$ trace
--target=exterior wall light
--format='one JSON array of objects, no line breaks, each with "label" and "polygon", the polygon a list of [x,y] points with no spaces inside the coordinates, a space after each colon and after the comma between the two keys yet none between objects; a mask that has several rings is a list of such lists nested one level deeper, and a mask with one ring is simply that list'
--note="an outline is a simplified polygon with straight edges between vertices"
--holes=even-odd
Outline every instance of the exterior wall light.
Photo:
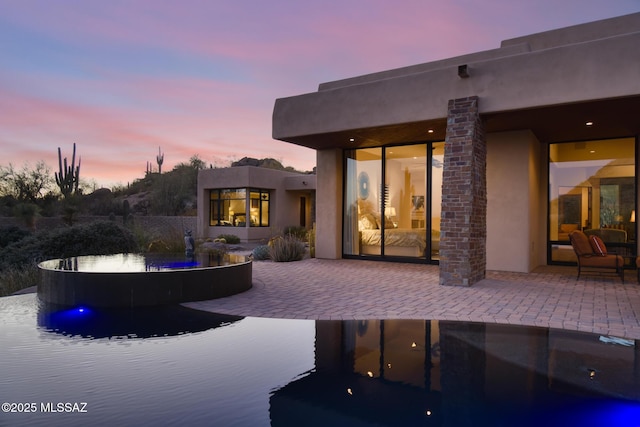
[{"label": "exterior wall light", "polygon": [[462,78],[466,78],[470,77],[468,66],[469,65],[465,64],[463,65],[459,65],[458,68],[458,77]]}]

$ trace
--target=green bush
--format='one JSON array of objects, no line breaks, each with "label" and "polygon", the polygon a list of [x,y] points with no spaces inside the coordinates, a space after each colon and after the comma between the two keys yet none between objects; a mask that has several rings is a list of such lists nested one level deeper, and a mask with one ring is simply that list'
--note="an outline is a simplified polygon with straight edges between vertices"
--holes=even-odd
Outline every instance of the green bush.
[{"label": "green bush", "polygon": [[228,252],[225,246],[211,247],[203,246],[200,250],[201,253],[205,253],[209,255],[209,259],[218,259],[224,257]]},{"label": "green bush", "polygon": [[308,232],[308,240],[310,257],[315,259],[315,237],[316,233],[315,224],[314,222],[313,228]]},{"label": "green bush", "polygon": [[71,227],[58,228],[48,231],[42,230],[20,240],[10,244],[0,253],[0,271],[12,267],[19,267],[26,266],[45,259],[85,255],[96,255],[133,252],[139,251],[133,233],[111,221],[97,221],[89,224],[76,225]]},{"label": "green bush", "polygon": [[284,236],[275,238],[270,241],[270,249],[269,254],[271,259],[276,262],[288,262],[302,260],[306,251],[304,243],[293,235],[288,234]]},{"label": "green bush", "polygon": [[[162,237],[153,239],[146,244],[140,245],[143,247],[149,252],[164,253],[180,253],[184,252],[186,248],[185,246],[184,233],[181,232],[174,229],[170,229],[165,232]],[[140,236],[137,236],[139,242],[141,242]]]},{"label": "green bush", "polygon": [[305,227],[297,226],[289,226],[284,228],[283,234],[286,235],[290,235],[295,237],[299,240],[304,241],[302,242],[307,241],[307,237],[308,233]]},{"label": "green bush", "polygon": [[23,202],[25,203],[20,203],[14,206],[13,213],[15,217],[20,219],[28,228],[34,230],[35,228],[36,219],[40,214],[40,208],[36,204],[28,202]]},{"label": "green bush", "polygon": [[270,258],[270,247],[267,245],[259,245],[253,249],[252,254],[254,260],[265,260]]},{"label": "green bush", "polygon": [[217,236],[217,239],[224,239],[224,241],[228,244],[239,244],[241,241],[239,237],[235,235],[231,234],[221,234]]},{"label": "green bush", "polygon": [[7,246],[12,243],[19,241],[28,236],[32,233],[16,226],[9,226],[0,228],[0,248],[3,248]]}]

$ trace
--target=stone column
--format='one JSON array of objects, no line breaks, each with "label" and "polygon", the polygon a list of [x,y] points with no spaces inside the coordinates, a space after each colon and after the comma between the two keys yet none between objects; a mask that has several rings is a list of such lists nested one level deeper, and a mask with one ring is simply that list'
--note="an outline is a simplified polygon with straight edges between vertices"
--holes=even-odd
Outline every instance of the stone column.
[{"label": "stone column", "polygon": [[442,195],[441,233],[440,240],[440,285],[469,286],[485,278],[486,264],[486,142],[482,123],[479,115],[478,96],[449,100],[444,161]]}]

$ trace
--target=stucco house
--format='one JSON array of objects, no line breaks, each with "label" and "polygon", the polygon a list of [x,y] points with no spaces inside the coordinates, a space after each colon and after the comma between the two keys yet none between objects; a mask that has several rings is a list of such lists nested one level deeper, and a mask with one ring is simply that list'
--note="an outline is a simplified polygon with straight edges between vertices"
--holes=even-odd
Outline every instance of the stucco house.
[{"label": "stucco house", "polygon": [[638,196],[638,141],[640,133],[640,13],[504,40],[497,49],[320,84],[317,91],[276,100],[273,113],[273,138],[317,150],[317,225],[316,257],[329,259],[350,258],[440,264],[440,284],[468,286],[484,278],[486,269],[528,273],[540,265],[570,263],[575,260],[567,235],[572,229],[619,229],[610,245],[631,255],[637,254],[635,214]]},{"label": "stucco house", "polygon": [[312,174],[304,174],[252,166],[233,167],[214,169],[202,169],[198,175],[197,200],[198,209],[197,226],[197,236],[205,238],[214,238],[222,234],[232,234],[247,242],[260,242],[282,231],[285,227],[298,226],[310,229],[313,225],[315,210],[315,198],[316,176]]}]

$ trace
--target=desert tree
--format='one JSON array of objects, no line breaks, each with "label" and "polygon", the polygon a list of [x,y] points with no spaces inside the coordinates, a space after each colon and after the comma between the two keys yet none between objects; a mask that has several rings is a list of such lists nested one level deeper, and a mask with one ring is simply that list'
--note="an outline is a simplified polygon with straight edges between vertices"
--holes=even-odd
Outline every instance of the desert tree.
[{"label": "desert tree", "polygon": [[20,169],[15,168],[11,163],[6,167],[0,166],[0,196],[10,196],[20,202],[30,202],[34,203],[43,198],[51,189],[52,184],[51,171],[44,161],[38,161],[33,169],[27,162]]}]

